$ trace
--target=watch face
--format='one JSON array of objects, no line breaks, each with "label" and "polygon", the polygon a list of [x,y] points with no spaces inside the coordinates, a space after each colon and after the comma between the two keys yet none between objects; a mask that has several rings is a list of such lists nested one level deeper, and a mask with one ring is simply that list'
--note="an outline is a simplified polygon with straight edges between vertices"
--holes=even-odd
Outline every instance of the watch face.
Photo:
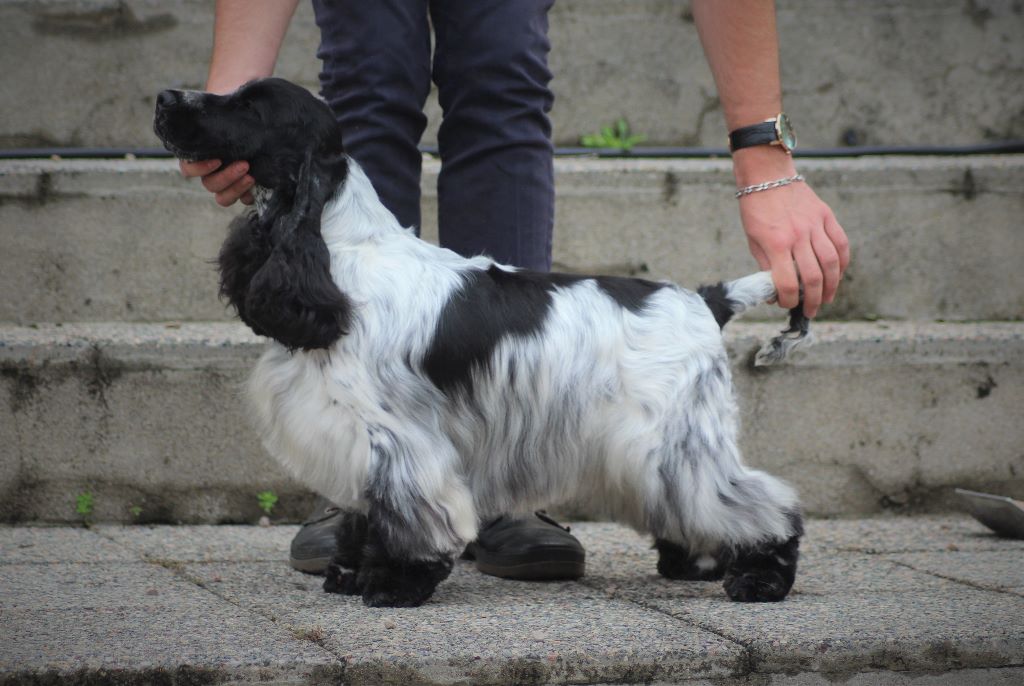
[{"label": "watch face", "polygon": [[779,140],[784,148],[788,151],[792,151],[797,145],[797,138],[788,116],[784,114],[780,114],[776,121],[776,129]]}]

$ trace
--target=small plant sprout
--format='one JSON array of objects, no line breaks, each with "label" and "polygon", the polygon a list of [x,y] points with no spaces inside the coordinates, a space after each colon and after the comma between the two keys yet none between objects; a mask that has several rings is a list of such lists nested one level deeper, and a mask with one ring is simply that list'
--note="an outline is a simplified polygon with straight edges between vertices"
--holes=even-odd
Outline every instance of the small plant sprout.
[{"label": "small plant sprout", "polygon": [[136,505],[129,508],[129,511],[134,518],[138,518],[142,512],[142,507]]},{"label": "small plant sprout", "polygon": [[278,496],[272,491],[268,490],[257,493],[257,498],[260,508],[264,511],[267,516],[271,515],[274,507],[278,501]]},{"label": "small plant sprout", "polygon": [[641,134],[633,134],[625,118],[620,118],[613,125],[602,127],[599,134],[590,134],[581,136],[581,143],[584,147],[595,148],[613,149],[623,152],[628,152],[637,144],[645,141],[648,136]]},{"label": "small plant sprout", "polygon": [[94,505],[94,495],[88,490],[77,495],[76,500],[76,513],[83,518],[87,517],[93,513]]}]

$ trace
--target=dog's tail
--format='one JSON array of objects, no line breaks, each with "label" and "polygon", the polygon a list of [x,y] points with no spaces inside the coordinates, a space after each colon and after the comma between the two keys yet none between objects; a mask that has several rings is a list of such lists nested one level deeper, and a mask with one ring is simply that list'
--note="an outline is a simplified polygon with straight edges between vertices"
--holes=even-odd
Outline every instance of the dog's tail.
[{"label": "dog's tail", "polygon": [[[777,294],[769,271],[764,271],[738,279],[698,288],[698,293],[704,300],[721,328],[734,316],[754,306],[772,300]],[[789,327],[772,339],[761,348],[755,357],[755,366],[767,366],[784,360],[792,350],[813,341],[809,328],[809,320],[803,313],[803,299],[789,311]]]}]

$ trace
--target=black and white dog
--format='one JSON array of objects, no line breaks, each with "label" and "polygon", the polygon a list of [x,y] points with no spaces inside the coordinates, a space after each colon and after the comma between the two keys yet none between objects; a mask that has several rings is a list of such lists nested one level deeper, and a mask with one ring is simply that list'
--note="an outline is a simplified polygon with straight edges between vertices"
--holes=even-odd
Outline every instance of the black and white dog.
[{"label": "black and white dog", "polygon": [[[479,522],[566,501],[653,535],[660,555],[658,571],[672,579],[722,579],[730,599],[745,601],[781,601],[793,586],[802,527],[797,497],[792,488],[765,473],[744,467],[737,445],[737,412],[721,329],[732,315],[775,296],[768,272],[691,292],[674,285],[627,278],[536,273],[501,265],[484,256],[466,258],[420,240],[382,205],[362,169],[344,153],[342,134],[328,106],[300,87],[276,78],[252,81],[230,95],[165,90],[158,97],[154,129],[169,150],[186,159],[248,160],[258,186],[257,211],[235,219],[220,255],[221,293],[255,332],[273,339],[252,375],[248,391],[267,450],[303,482],[349,511],[338,538],[343,544],[329,571],[324,589],[357,595],[373,606],[414,606],[423,603],[451,570],[454,558],[476,535]],[[780,359],[807,335],[807,320],[794,310],[789,330],[760,352],[763,361]]]}]

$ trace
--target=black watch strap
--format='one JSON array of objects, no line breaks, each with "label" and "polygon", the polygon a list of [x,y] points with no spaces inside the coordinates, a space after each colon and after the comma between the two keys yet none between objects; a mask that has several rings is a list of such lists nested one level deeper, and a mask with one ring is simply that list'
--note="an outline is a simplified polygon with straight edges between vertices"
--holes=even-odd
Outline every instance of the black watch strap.
[{"label": "black watch strap", "polygon": [[771,120],[737,129],[729,133],[730,150],[735,151],[743,148],[774,143],[778,140],[775,121]]}]

